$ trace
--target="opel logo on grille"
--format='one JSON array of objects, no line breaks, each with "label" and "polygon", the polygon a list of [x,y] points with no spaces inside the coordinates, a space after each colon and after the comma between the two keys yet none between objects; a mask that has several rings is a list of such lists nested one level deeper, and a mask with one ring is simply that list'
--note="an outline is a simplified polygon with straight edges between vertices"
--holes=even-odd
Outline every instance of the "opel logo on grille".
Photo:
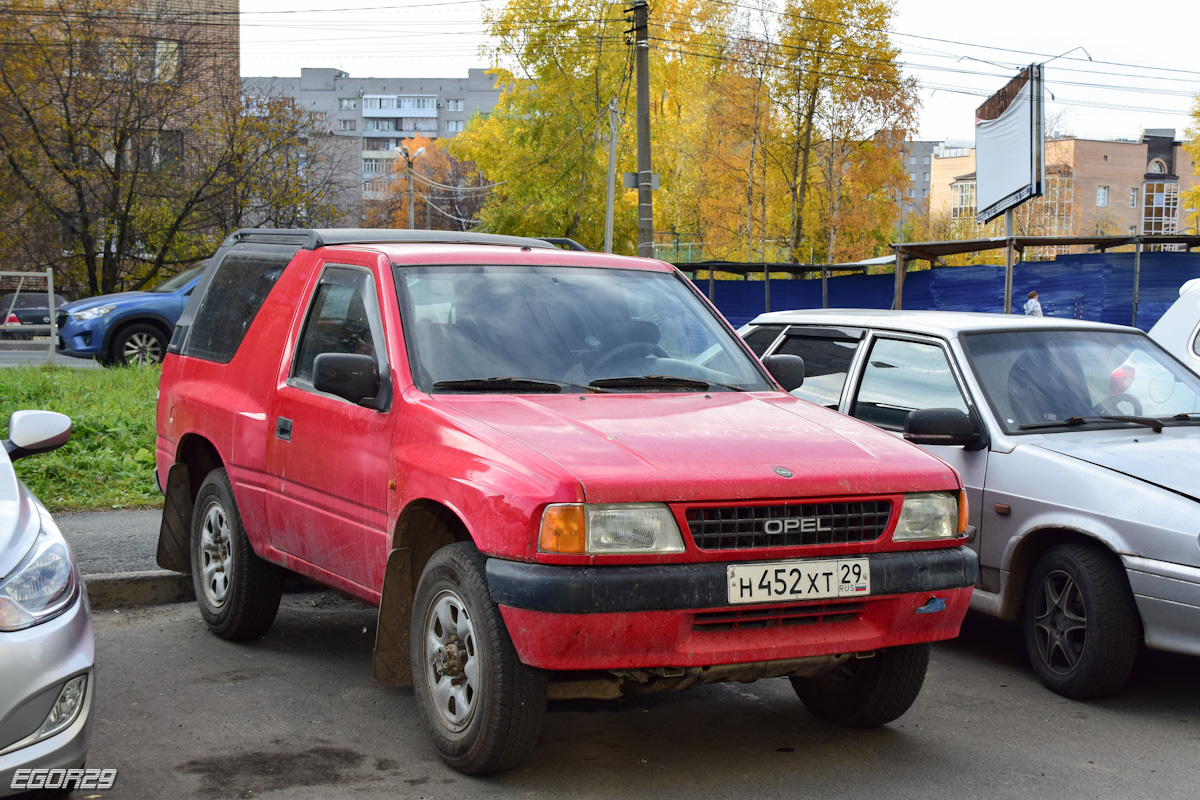
[{"label": "opel logo on grille", "polygon": [[790,478],[794,476],[794,472],[789,469],[782,467],[774,467],[774,472],[778,475],[785,478]]}]

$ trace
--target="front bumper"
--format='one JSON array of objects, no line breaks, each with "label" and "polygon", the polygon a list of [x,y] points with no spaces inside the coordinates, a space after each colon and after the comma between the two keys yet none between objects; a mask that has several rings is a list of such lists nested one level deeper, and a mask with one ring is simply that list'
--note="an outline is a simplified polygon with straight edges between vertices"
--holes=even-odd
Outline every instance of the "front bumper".
[{"label": "front bumper", "polygon": [[[24,630],[0,634],[0,734],[0,796],[10,795],[14,774],[20,768],[68,769],[83,766],[90,740],[95,687],[93,627],[86,593],[82,592],[69,611],[51,620]],[[42,724],[67,681],[80,675],[88,677],[82,708],[72,723],[64,730],[40,741],[28,742],[29,738]]]},{"label": "front bumper", "polygon": [[78,321],[68,317],[65,322],[61,322],[56,343],[56,352],[63,355],[82,358],[92,358],[103,355],[104,347],[104,332],[107,326],[106,318]]},{"label": "front bumper", "polygon": [[1146,644],[1149,648],[1200,656],[1200,569],[1156,560],[1126,555],[1122,558],[1142,621]]},{"label": "front bumper", "polygon": [[871,564],[871,596],[777,604],[731,605],[727,599],[727,563],[597,567],[566,567],[488,559],[487,568],[489,591],[498,605],[523,664],[550,670],[598,670],[661,667],[713,666],[868,651],[885,647],[942,640],[957,636],[978,572],[977,556],[967,547],[864,555]]}]

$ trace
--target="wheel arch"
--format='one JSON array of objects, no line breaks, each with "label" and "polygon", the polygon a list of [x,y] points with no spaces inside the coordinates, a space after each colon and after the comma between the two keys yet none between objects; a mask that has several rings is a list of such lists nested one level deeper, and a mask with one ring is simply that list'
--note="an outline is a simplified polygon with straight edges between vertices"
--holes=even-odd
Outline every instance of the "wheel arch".
[{"label": "wheel arch", "polygon": [[400,514],[393,533],[392,544],[387,561],[379,611],[373,665],[374,679],[383,685],[411,686],[412,678],[409,657],[409,637],[416,587],[426,565],[435,552],[446,545],[461,541],[474,541],[467,526],[454,510],[439,502],[422,497],[409,503]]},{"label": "wheel arch", "polygon": [[1119,555],[1106,541],[1088,532],[1064,527],[1045,527],[1032,531],[1020,540],[1013,551],[1008,568],[1009,575],[1006,588],[1005,619],[1019,619],[1022,613],[1029,576],[1038,560],[1053,547],[1066,544],[1080,544],[1102,551],[1119,561]]},{"label": "wheel arch", "polygon": [[172,336],[174,325],[158,315],[142,313],[124,318],[109,326],[105,334],[102,349],[104,356],[109,359],[113,358],[112,348],[121,333],[132,325],[142,324],[152,325],[162,333],[165,342],[169,342]]}]

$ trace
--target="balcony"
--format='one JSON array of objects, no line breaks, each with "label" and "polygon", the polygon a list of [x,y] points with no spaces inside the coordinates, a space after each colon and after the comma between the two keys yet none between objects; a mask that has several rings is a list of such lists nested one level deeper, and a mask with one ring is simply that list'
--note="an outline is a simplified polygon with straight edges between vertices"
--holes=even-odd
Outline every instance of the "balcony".
[{"label": "balcony", "polygon": [[364,118],[387,118],[410,117],[437,118],[437,95],[364,95],[362,99],[362,114]]}]

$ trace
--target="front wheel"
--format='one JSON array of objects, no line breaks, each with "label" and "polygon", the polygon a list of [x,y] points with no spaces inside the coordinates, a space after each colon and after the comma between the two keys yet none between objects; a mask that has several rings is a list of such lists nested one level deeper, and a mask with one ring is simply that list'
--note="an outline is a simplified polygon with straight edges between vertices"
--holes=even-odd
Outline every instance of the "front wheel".
[{"label": "front wheel", "polygon": [[459,542],[438,550],[426,565],[415,593],[410,640],[410,653],[416,702],[439,756],[454,769],[467,774],[497,773],[516,767],[530,755],[541,729],[547,701],[547,674],[523,665],[519,660],[501,616],[487,589],[484,559],[471,543]]},{"label": "front wheel", "polygon": [[162,331],[153,325],[145,323],[137,323],[120,330],[113,342],[110,362],[119,365],[148,365],[162,363],[168,342]]},{"label": "front wheel", "polygon": [[1058,694],[1075,699],[1096,698],[1114,693],[1125,684],[1133,668],[1140,638],[1140,621],[1124,570],[1112,554],[1089,545],[1072,544],[1053,547],[1038,560],[1027,584],[1023,620],[1027,650],[1033,668],[1045,685]]},{"label": "front wheel", "polygon": [[930,645],[926,643],[879,650],[870,658],[853,658],[828,673],[809,678],[791,677],[790,681],[797,695],[809,711],[822,720],[848,728],[867,728],[880,726],[898,718],[909,709],[921,690],[930,658]]},{"label": "front wheel", "polygon": [[273,623],[281,598],[283,569],[256,556],[248,540],[226,471],[222,468],[208,473],[194,502],[191,532],[191,561],[193,584],[201,614],[210,629],[220,637],[233,640],[257,637],[266,632]]}]

